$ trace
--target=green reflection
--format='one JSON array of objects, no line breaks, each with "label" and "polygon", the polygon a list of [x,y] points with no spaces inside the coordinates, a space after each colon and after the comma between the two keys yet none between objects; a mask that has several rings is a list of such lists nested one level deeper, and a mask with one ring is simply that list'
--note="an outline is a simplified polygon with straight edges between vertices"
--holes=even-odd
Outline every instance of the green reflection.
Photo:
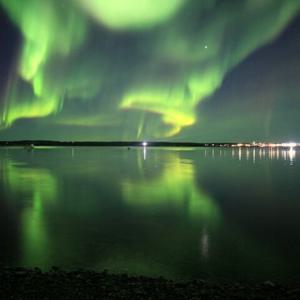
[{"label": "green reflection", "polygon": [[188,213],[188,217],[201,219],[202,218],[212,224],[217,224],[220,217],[218,208],[211,197],[197,188],[195,176],[196,176],[195,168],[193,162],[188,160],[182,159],[174,153],[167,156],[163,169],[159,175],[151,180],[146,178],[135,181],[128,179],[124,179],[122,182],[122,187],[124,198],[127,204],[135,208],[139,208],[146,211],[153,209],[158,209],[161,207],[172,209],[172,207],[183,214]]},{"label": "green reflection", "polygon": [[[68,268],[81,267],[102,270],[106,268],[113,272],[125,272],[148,275],[186,278],[197,277],[207,274],[244,275],[245,271],[257,275],[261,267],[272,269],[262,271],[263,276],[272,274],[273,270],[287,270],[288,265],[280,253],[278,245],[272,248],[265,240],[261,240],[239,224],[238,216],[247,203],[244,192],[249,186],[249,182],[265,187],[263,167],[256,172],[248,172],[240,164],[234,164],[230,155],[223,156],[218,160],[208,156],[203,161],[203,152],[156,149],[147,149],[145,154],[141,148],[123,149],[110,148],[106,149],[56,149],[38,149],[31,153],[20,150],[8,150],[9,159],[0,153],[1,184],[5,187],[5,199],[11,201],[14,213],[20,214],[20,248],[21,258],[18,264],[47,268],[53,265],[57,265]],[[222,197],[214,198],[204,191],[201,183],[203,179],[213,180],[214,196],[221,194],[237,208],[237,212],[228,214],[217,205],[217,200],[222,206]],[[253,199],[247,199],[256,205],[260,216],[268,214],[271,206],[264,208],[263,203],[256,193],[260,189],[254,189]],[[241,183],[240,194],[232,186],[233,181]],[[250,225],[256,223],[258,219],[246,214]],[[228,178],[228,165],[229,161],[231,174]],[[252,187],[249,192],[251,198]]]},{"label": "green reflection", "polygon": [[17,164],[10,160],[5,160],[4,170],[6,186],[10,194],[14,196],[18,201],[17,205],[23,205],[26,207],[22,210],[21,221],[21,233],[22,246],[21,265],[34,266],[43,266],[49,264],[51,244],[48,235],[48,225],[45,216],[44,207],[50,203],[54,204],[57,200],[58,195],[57,190],[57,182],[50,172],[44,169],[35,168],[29,167],[25,164]]}]

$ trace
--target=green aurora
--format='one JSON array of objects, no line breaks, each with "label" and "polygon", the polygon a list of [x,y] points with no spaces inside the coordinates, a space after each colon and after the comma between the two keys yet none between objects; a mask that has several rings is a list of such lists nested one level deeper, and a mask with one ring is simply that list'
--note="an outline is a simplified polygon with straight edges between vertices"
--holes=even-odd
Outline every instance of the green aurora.
[{"label": "green aurora", "polygon": [[[90,133],[83,135],[88,139],[131,139],[180,137],[185,130],[191,128],[197,129],[202,119],[201,104],[221,88],[226,75],[246,59],[250,54],[271,42],[282,32],[299,13],[300,5],[299,0],[243,0],[239,1],[203,0],[99,0],[0,0],[0,4],[19,32],[21,40],[18,44],[18,51],[11,68],[7,71],[9,79],[0,102],[0,136],[13,138],[22,132],[23,137],[34,136],[41,138],[54,137],[64,139],[81,136],[85,129]],[[42,130],[35,135],[37,128]]]}]

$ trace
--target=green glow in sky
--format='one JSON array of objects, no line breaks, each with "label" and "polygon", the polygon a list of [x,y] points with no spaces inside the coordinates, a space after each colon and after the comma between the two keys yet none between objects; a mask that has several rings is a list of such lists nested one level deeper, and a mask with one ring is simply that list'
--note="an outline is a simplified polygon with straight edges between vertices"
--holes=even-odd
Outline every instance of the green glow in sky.
[{"label": "green glow in sky", "polygon": [[48,81],[46,68],[51,64],[52,59],[57,59],[69,55],[71,51],[83,41],[85,30],[84,16],[79,15],[72,7],[62,11],[62,2],[54,0],[50,1],[45,1],[31,0],[27,1],[11,0],[1,0],[1,2],[6,9],[13,22],[19,27],[23,37],[23,40],[18,61],[18,68],[16,76],[25,81],[32,86],[32,94],[24,100],[24,95],[19,94],[18,79],[12,86],[9,95],[4,119],[4,123],[9,126],[16,120],[20,118],[25,118],[44,117],[49,115],[58,111],[62,100],[61,89],[60,91]]},{"label": "green glow in sky", "polygon": [[157,0],[106,0],[77,0],[87,11],[104,25],[112,29],[122,30],[131,29],[139,29],[148,28],[166,21],[174,15],[182,6],[187,0],[163,0],[165,1]]},{"label": "green glow in sky", "polygon": [[132,138],[159,138],[170,137],[181,134],[183,129],[197,126],[201,117],[201,103],[213,96],[222,85],[227,74],[256,50],[274,40],[287,26],[300,10],[299,0],[250,1],[192,0],[78,0],[74,1],[48,0],[0,0],[2,6],[13,24],[17,26],[22,39],[19,48],[19,52],[9,73],[10,79],[0,105],[0,128],[5,129],[12,127],[21,119],[41,119],[40,124],[48,124],[48,128],[57,124],[69,132],[76,132],[79,127],[94,127],[97,133],[96,139],[100,139],[102,131],[117,139]]},{"label": "green glow in sky", "polygon": [[1,0],[2,4],[7,10],[11,18],[19,27],[24,38],[21,53],[19,71],[21,77],[25,80],[32,80],[54,54],[63,55],[68,55],[73,47],[81,43],[83,39],[85,31],[85,27],[82,16],[78,15],[71,6],[66,10],[62,10],[62,2],[56,0],[46,1],[31,0],[27,1],[13,0]]}]

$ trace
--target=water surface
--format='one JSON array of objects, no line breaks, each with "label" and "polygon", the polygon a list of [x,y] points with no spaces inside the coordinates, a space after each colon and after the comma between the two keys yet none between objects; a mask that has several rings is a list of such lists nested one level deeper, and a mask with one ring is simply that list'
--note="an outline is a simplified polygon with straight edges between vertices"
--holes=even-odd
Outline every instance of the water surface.
[{"label": "water surface", "polygon": [[107,269],[112,272],[121,272],[186,279],[198,277],[255,280],[297,280],[300,275],[300,209],[299,188],[300,176],[297,151],[292,150],[264,150],[155,148],[106,148],[41,148],[30,151],[18,148],[0,148],[0,262],[13,266],[39,267],[47,270],[53,265],[71,269],[76,268]]}]

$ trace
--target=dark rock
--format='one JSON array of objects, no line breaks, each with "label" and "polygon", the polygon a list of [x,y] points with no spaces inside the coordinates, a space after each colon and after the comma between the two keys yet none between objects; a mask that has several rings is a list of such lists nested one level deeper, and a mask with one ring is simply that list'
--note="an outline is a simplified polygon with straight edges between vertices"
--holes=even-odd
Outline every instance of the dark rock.
[{"label": "dark rock", "polygon": [[272,287],[271,288],[275,287],[275,283],[274,283],[271,281],[265,281],[263,284],[268,287]]}]

